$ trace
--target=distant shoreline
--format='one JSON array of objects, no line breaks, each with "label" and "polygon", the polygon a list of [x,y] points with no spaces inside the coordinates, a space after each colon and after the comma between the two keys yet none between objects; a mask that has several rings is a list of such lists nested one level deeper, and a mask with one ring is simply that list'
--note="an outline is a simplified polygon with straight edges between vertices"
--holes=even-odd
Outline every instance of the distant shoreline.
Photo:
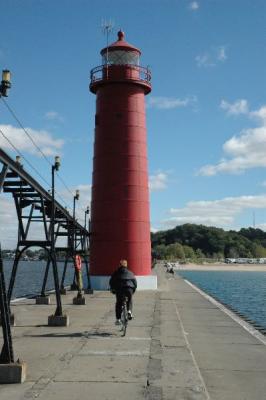
[{"label": "distant shoreline", "polygon": [[227,264],[223,263],[205,264],[196,264],[191,263],[187,264],[182,264],[174,268],[177,272],[180,270],[187,270],[208,271],[249,271],[266,272],[266,264]]}]

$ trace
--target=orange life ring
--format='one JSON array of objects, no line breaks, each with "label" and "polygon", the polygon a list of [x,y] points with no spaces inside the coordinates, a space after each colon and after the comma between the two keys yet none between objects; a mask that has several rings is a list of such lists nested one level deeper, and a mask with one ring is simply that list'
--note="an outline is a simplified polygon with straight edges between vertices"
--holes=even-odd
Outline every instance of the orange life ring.
[{"label": "orange life ring", "polygon": [[75,258],[75,268],[80,271],[82,266],[82,261],[80,255],[76,255]]}]

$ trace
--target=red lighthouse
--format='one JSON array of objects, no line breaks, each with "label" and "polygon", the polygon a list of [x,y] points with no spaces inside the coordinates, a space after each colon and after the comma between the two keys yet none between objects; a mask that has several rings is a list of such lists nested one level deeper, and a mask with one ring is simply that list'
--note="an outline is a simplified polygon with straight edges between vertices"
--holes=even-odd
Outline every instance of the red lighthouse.
[{"label": "red lighthouse", "polygon": [[156,277],[151,275],[151,256],[149,202],[146,135],[145,104],[144,96],[151,91],[150,74],[149,69],[139,66],[140,50],[126,42],[122,31],[118,31],[118,40],[101,51],[102,59],[102,65],[93,69],[91,73],[90,89],[96,96],[95,133],[92,184],[90,262],[90,269],[92,284],[95,289],[107,289],[110,276],[118,266],[120,259],[127,259],[129,267],[137,277],[139,287],[145,289],[153,289],[157,287]]}]

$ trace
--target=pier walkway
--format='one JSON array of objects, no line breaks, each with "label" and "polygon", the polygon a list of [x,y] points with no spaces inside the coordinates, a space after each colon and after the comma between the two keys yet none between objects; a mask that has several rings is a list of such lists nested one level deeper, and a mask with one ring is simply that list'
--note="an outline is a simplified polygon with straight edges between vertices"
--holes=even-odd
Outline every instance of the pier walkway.
[{"label": "pier walkway", "polygon": [[159,290],[153,291],[137,292],[134,299],[134,319],[130,321],[126,337],[122,338],[118,327],[114,325],[114,296],[107,292],[96,292],[92,295],[86,295],[87,304],[82,306],[72,306],[73,292],[69,292],[63,299],[64,310],[70,317],[70,327],[47,327],[47,317],[54,312],[56,298],[52,298],[52,305],[47,306],[35,305],[33,300],[25,300],[13,303],[12,308],[15,314],[17,327],[12,328],[14,344],[15,356],[25,361],[28,366],[26,383],[0,386],[0,400],[22,400],[26,399],[53,400],[78,400],[82,399],[111,400],[138,400],[142,399],[155,400],[265,400],[266,386],[266,346],[179,277],[169,276],[162,267],[157,267]]}]

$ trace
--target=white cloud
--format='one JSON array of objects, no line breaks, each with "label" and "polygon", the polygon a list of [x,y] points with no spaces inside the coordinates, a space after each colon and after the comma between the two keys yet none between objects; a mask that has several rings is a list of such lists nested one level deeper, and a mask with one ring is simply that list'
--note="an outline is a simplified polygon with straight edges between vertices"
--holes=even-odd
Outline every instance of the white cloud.
[{"label": "white cloud", "polygon": [[203,166],[199,171],[199,175],[212,176],[221,173],[226,173],[237,174],[243,172],[248,169],[261,167],[266,168],[266,106],[261,107],[258,111],[248,112],[248,106],[246,100],[239,100],[235,103],[231,104],[224,102],[224,106],[222,108],[226,109],[231,114],[237,115],[242,113],[246,114],[251,118],[257,118],[260,122],[262,126],[242,130],[238,136],[234,136],[223,144],[223,150],[226,157],[222,158],[217,164]]},{"label": "white cloud", "polygon": [[220,108],[226,111],[228,115],[235,115],[244,114],[248,114],[249,110],[248,104],[247,100],[243,99],[238,99],[240,100],[237,100],[233,103],[228,103],[227,101],[223,100],[221,101]]},{"label": "white cloud", "polygon": [[256,226],[254,226],[258,229],[262,229],[260,230],[266,231],[266,223],[262,223],[260,224],[256,224]]},{"label": "white cloud", "polygon": [[266,125],[266,106],[262,106],[260,109],[252,112],[250,112],[250,117],[256,119],[261,123],[265,125]]},{"label": "white cloud", "polygon": [[[56,139],[48,132],[44,130],[39,130],[39,131],[29,128],[25,128],[28,133],[34,141],[41,149],[46,156],[50,156],[57,155],[60,151],[64,144],[64,140],[60,139]],[[16,148],[22,152],[25,152],[36,155],[41,156],[40,153],[27,136],[23,130],[23,129],[15,127],[11,125],[0,125],[0,129],[9,140],[14,144]],[[12,146],[8,142],[0,132],[0,147],[6,149],[13,150]]]},{"label": "white cloud", "polygon": [[17,237],[17,220],[15,207],[13,199],[2,194],[0,196],[0,241],[3,248],[7,248],[8,244],[12,245],[12,249],[16,244],[13,239]]},{"label": "white cloud", "polygon": [[210,49],[210,50],[196,56],[195,59],[196,62],[198,67],[213,67],[220,63],[224,62],[226,61],[228,57],[226,53],[226,49],[225,46],[215,46]]},{"label": "white cloud", "polygon": [[204,53],[200,55],[197,55],[195,58],[198,67],[212,67],[216,65],[213,60],[211,55],[208,53]]},{"label": "white cloud", "polygon": [[64,122],[64,119],[58,112],[54,111],[49,111],[45,113],[44,118],[51,121]]},{"label": "white cloud", "polygon": [[167,188],[167,184],[168,178],[167,174],[166,174],[162,172],[159,172],[155,175],[151,175],[149,178],[149,189],[152,191],[159,191],[163,190]]},{"label": "white cloud", "polygon": [[217,50],[217,60],[222,62],[226,60],[227,58],[227,56],[225,46],[220,46]]},{"label": "white cloud", "polygon": [[189,9],[193,11],[197,11],[199,8],[199,3],[196,1],[194,1],[189,4]]},{"label": "white cloud", "polygon": [[151,96],[148,100],[147,106],[151,108],[164,109],[171,109],[190,106],[191,105],[197,102],[197,100],[196,96],[189,96],[183,99],[167,97],[157,96],[159,97]]},{"label": "white cloud", "polygon": [[266,208],[266,195],[260,195],[258,196],[251,196],[229,197],[223,199],[211,201],[194,201],[188,202],[184,208],[172,208],[169,212],[171,217],[163,222],[165,227],[173,227],[180,224],[189,223],[204,224],[204,225],[221,227],[226,228],[231,228],[235,221],[235,218],[247,209],[261,209]]}]

